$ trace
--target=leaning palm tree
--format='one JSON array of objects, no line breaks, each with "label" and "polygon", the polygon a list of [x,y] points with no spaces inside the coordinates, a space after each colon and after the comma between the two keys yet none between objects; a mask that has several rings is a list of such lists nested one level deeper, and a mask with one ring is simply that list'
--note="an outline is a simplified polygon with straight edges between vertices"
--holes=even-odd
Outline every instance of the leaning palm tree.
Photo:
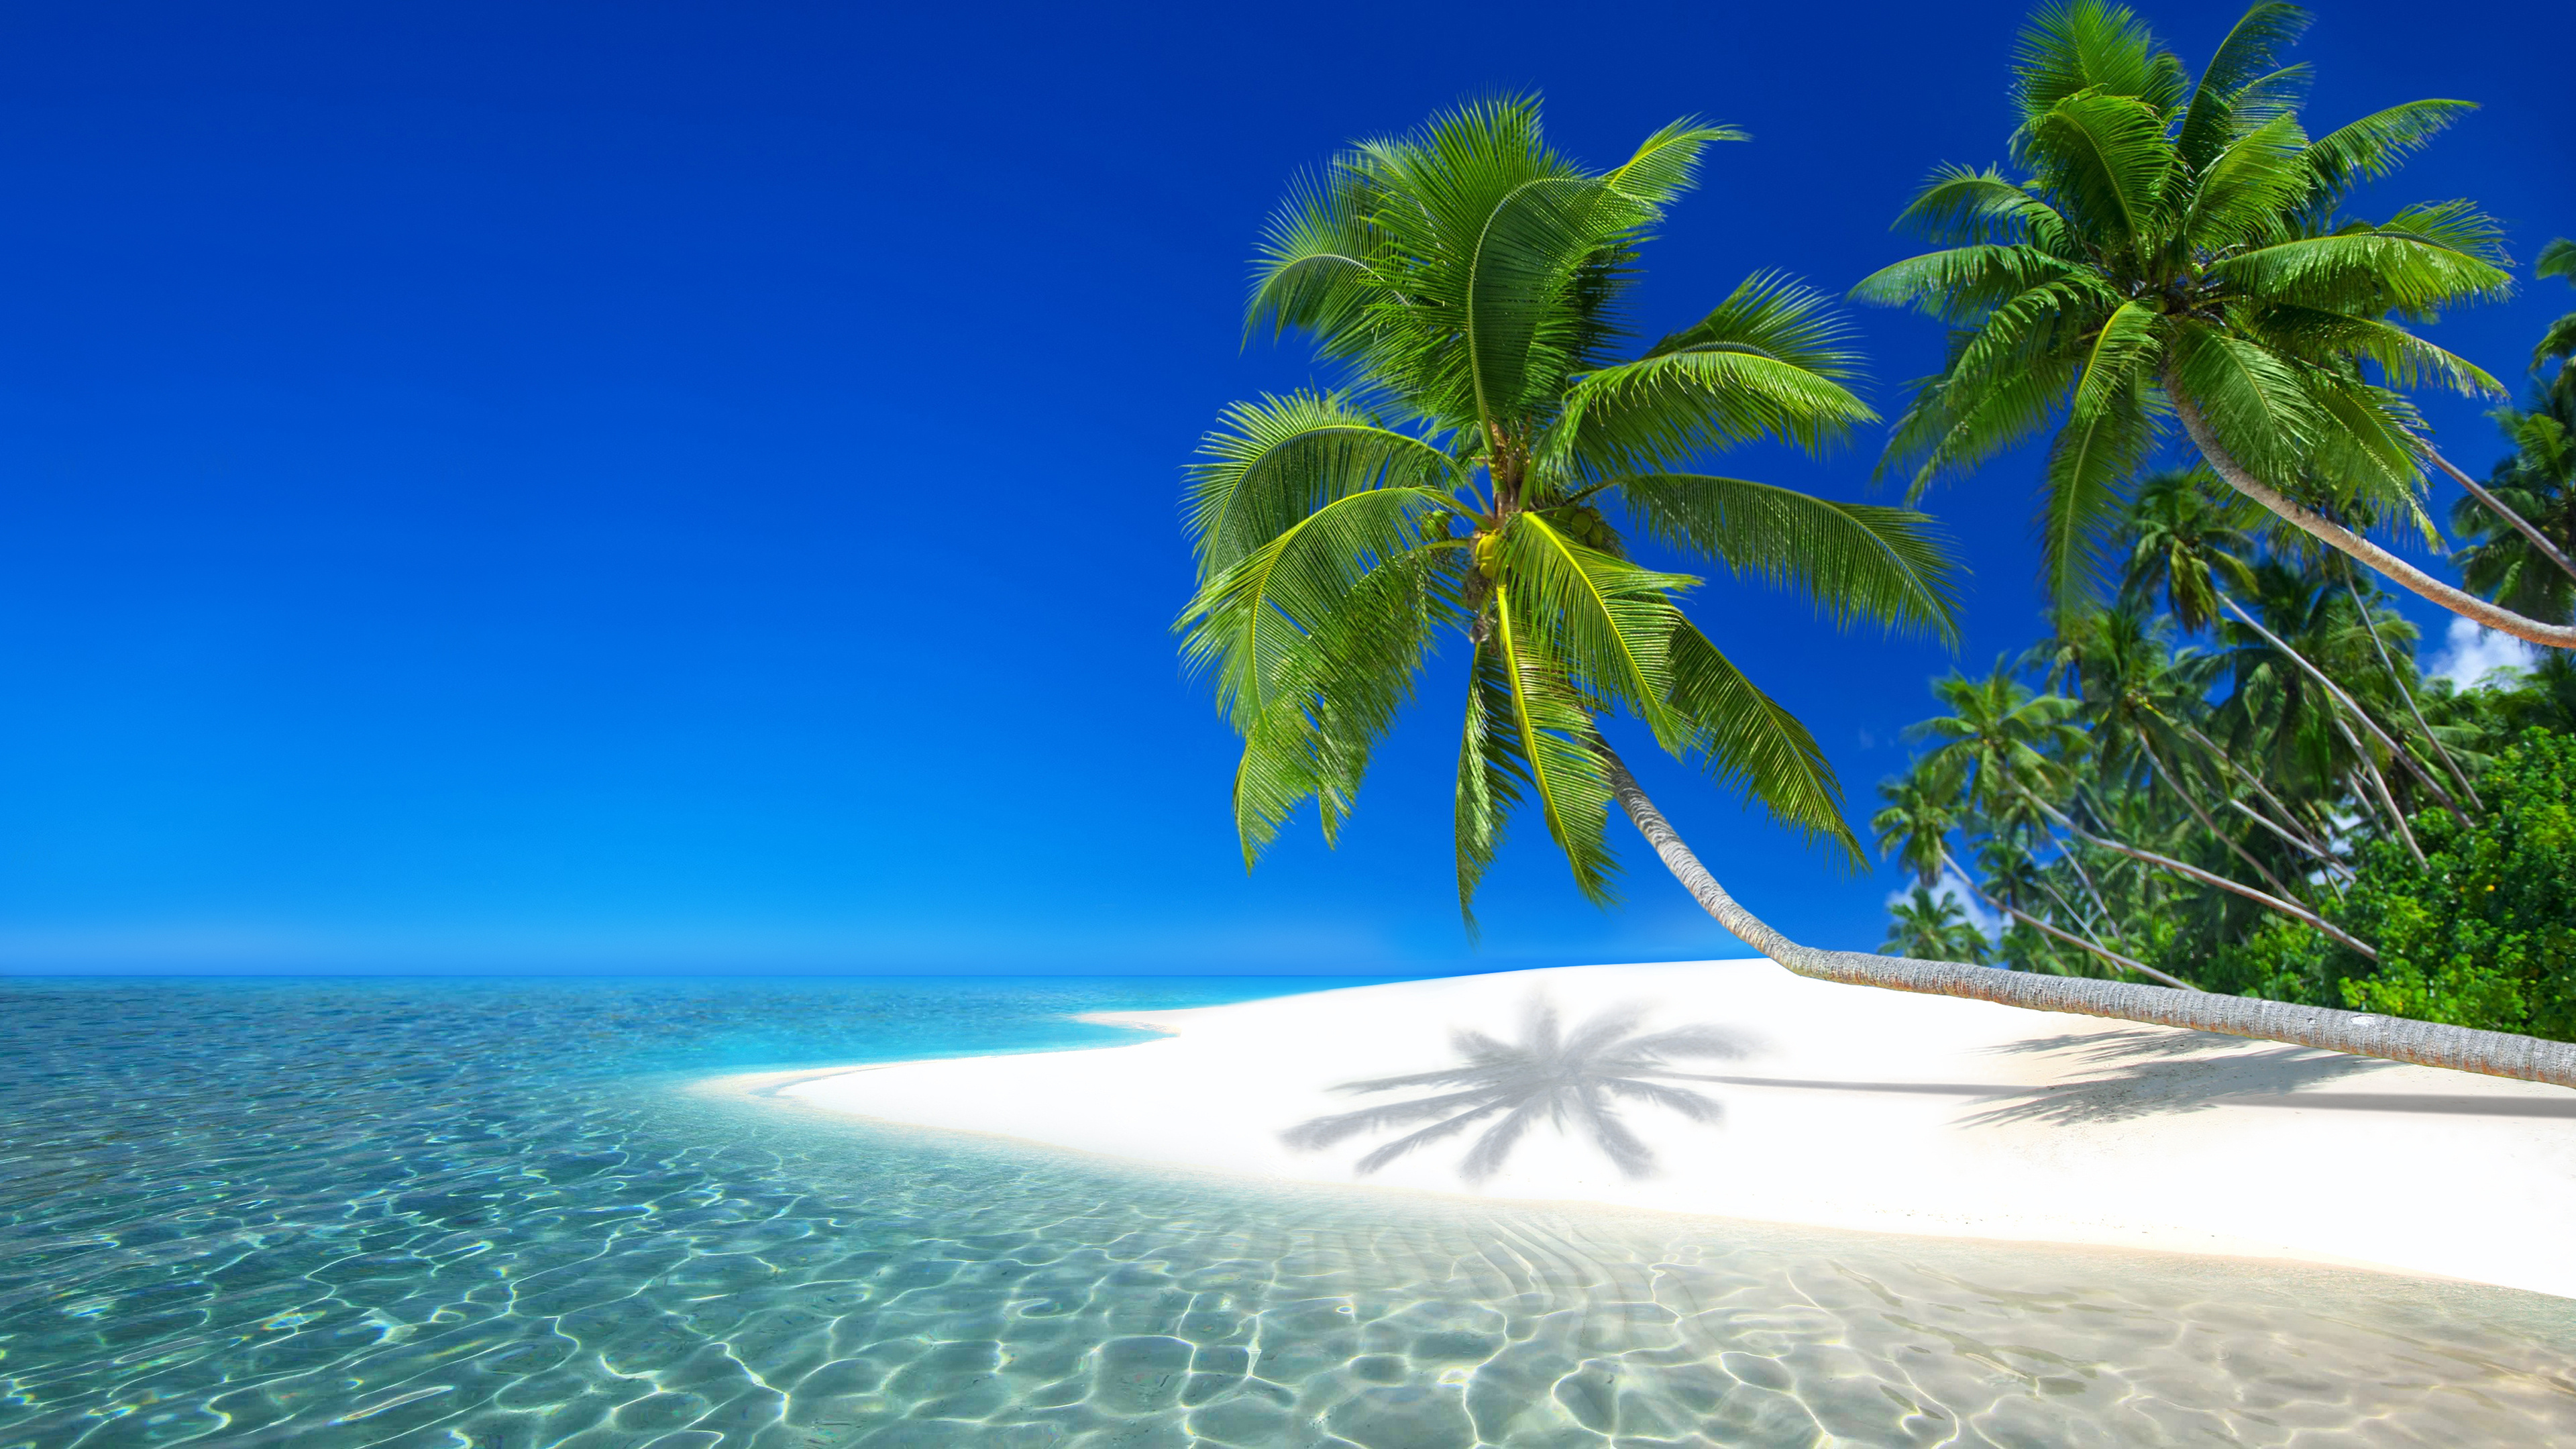
[{"label": "leaning palm tree", "polygon": [[1374,745],[1413,690],[1435,636],[1461,632],[1468,643],[1455,827],[1458,895],[1466,916],[1515,805],[1534,802],[1589,899],[1613,899],[1615,862],[1604,837],[1615,764],[1598,722],[1616,711],[1641,718],[1660,746],[1736,783],[1791,829],[1858,858],[1830,769],[1806,729],[1744,676],[1678,606],[1697,578],[1647,567],[1630,557],[1631,533],[1809,595],[1830,617],[1953,634],[1952,565],[1924,516],[1694,471],[1698,455],[1757,437],[1813,446],[1872,416],[1845,384],[1855,365],[1820,297],[1775,277],[1754,277],[1698,322],[1624,361],[1617,353],[1637,248],[1727,129],[1677,121],[1608,173],[1584,171],[1545,145],[1534,101],[1509,100],[1465,107],[1411,135],[1361,144],[1296,189],[1272,225],[1257,270],[1252,323],[1308,331],[1352,385],[1236,405],[1205,442],[1187,503],[1202,585],[1183,615],[1185,657],[1207,673],[1246,744],[1233,789],[1236,823],[1250,862],[1303,800],[1315,800],[1329,839],[1349,809]]},{"label": "leaning palm tree", "polygon": [[2449,1027],[1798,945],[1742,909],[1701,866],[1604,738],[1606,716],[1632,714],[1663,748],[1738,787],[1790,829],[1859,861],[1832,772],[1806,729],[1739,671],[1677,603],[1699,580],[1637,563],[1627,544],[1634,532],[1738,575],[1803,591],[1830,619],[1953,634],[1951,565],[1925,517],[1695,470],[1708,452],[1762,437],[1813,447],[1870,415],[1844,384],[1855,364],[1819,297],[1772,276],[1752,279],[1696,323],[1622,360],[1622,312],[1639,246],[1691,182],[1702,152],[1736,132],[1682,121],[1655,133],[1620,167],[1590,172],[1546,145],[1533,101],[1466,106],[1411,134],[1359,144],[1295,188],[1270,227],[1257,265],[1248,325],[1306,332],[1349,385],[1236,405],[1205,441],[1186,504],[1200,584],[1179,622],[1185,660],[1212,678],[1220,707],[1243,739],[1232,809],[1249,866],[1292,811],[1313,800],[1328,842],[1349,814],[1373,750],[1414,695],[1435,639],[1463,637],[1465,699],[1453,822],[1460,907],[1471,908],[1515,806],[1534,804],[1588,898],[1607,902],[1616,888],[1606,815],[1614,800],[1694,898],[1736,936],[1795,972],[1824,979],[2111,1015],[2576,1083],[2576,1047]]},{"label": "leaning palm tree", "polygon": [[2494,224],[2463,201],[2414,205],[2377,224],[2339,212],[2355,185],[2387,174],[2468,106],[2427,99],[2389,108],[2311,140],[2297,118],[2307,68],[2279,60],[2305,24],[2304,12],[2277,2],[2249,9],[2196,81],[2128,9],[2102,0],[2071,0],[2040,13],[2021,36],[2012,151],[2021,175],[1944,167],[1898,221],[1948,248],[1886,267],[1855,287],[1858,298],[1924,309],[1955,329],[1945,369],[1924,383],[1891,436],[1889,465],[1910,468],[1915,493],[1943,474],[1971,468],[2054,424],[2042,491],[2042,568],[2060,617],[2085,611],[2098,581],[2100,543],[2169,416],[2221,480],[2288,523],[2447,609],[2539,644],[2576,648],[2576,627],[2526,617],[2426,574],[2360,532],[2367,519],[2407,520],[2434,539],[2419,500],[2427,461],[2476,486],[2432,450],[2402,386],[2502,395],[2493,377],[2402,325],[2510,290]]},{"label": "leaning palm tree", "polygon": [[1500,1169],[1527,1129],[1542,1122],[1586,1135],[1627,1177],[1643,1177],[1655,1170],[1654,1152],[1622,1121],[1616,1106],[1622,1100],[1660,1106],[1699,1124],[1717,1122],[1720,1105],[1697,1090],[1670,1085],[1671,1079],[1696,1077],[1672,1065],[1676,1059],[1728,1060],[1743,1057],[1753,1048],[1742,1035],[1703,1025],[1641,1033],[1642,1008],[1613,1008],[1569,1032],[1562,1030],[1551,1005],[1533,1002],[1523,1040],[1512,1044],[1470,1029],[1453,1033],[1453,1047],[1466,1060],[1453,1068],[1339,1084],[1339,1093],[1370,1094],[1409,1088],[1447,1088],[1428,1095],[1307,1121],[1282,1135],[1288,1146],[1315,1151],[1364,1133],[1426,1121],[1432,1123],[1378,1147],[1357,1161],[1362,1176],[1479,1123],[1487,1124],[1459,1168],[1469,1182],[1481,1182]]}]

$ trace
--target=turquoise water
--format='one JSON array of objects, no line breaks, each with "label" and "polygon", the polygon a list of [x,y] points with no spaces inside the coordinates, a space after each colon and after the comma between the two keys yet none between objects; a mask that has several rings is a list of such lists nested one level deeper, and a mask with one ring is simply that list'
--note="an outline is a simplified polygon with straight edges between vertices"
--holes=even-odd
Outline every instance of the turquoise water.
[{"label": "turquoise water", "polygon": [[763,1102],[688,1095],[688,1080],[719,1071],[1113,1042],[1127,1034],[1063,1020],[1068,1011],[1195,1004],[1302,987],[1281,981],[0,983],[0,1445],[726,1446],[1512,1446],[2576,1443],[2576,1303],[2503,1290],[2268,1265],[1795,1230],[1676,1217],[1569,1212],[1154,1173],[987,1140],[888,1130]]}]

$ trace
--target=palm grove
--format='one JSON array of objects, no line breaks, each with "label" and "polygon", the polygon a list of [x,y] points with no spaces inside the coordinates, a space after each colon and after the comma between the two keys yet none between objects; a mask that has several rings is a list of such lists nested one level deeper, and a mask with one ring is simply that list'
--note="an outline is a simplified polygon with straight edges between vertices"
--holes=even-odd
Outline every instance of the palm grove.
[{"label": "palm grove", "polygon": [[[2567,369],[2514,421],[2522,451],[2462,512],[2468,588],[2438,582],[2372,539],[2409,530],[2437,541],[2421,502],[2435,454],[2406,389],[2501,391],[2491,376],[2410,330],[2438,307],[2504,294],[2512,280],[2492,226],[2463,203],[2414,207],[2376,224],[2343,215],[2344,196],[2441,130],[2457,104],[2400,106],[2311,140],[2297,119],[2302,68],[2278,61],[2303,21],[2286,5],[2249,11],[2196,80],[2122,8],[2079,2],[2036,18],[2016,57],[2014,171],[1943,169],[1900,220],[1939,248],[1863,280],[1857,298],[1920,307],[1950,328],[1948,359],[1893,421],[1886,466],[1912,480],[1905,507],[1845,503],[1705,470],[1710,457],[1754,438],[1813,448],[1879,421],[1850,388],[1860,365],[1825,297],[1779,274],[1751,277],[1695,324],[1643,347],[1622,323],[1639,251],[1730,128],[1679,120],[1610,170],[1589,170],[1547,145],[1534,100],[1480,102],[1348,150],[1294,185],[1261,242],[1247,327],[1306,336],[1343,385],[1236,404],[1203,443],[1185,506],[1200,581],[1178,627],[1244,745],[1231,796],[1248,864],[1309,801],[1329,841],[1352,809],[1373,749],[1430,678],[1460,701],[1454,830],[1459,902],[1467,917],[1512,813],[1535,812],[1590,899],[1614,897],[1613,807],[1717,921],[1789,970],[1824,979],[2176,1025],[2576,1085],[2565,1008],[2546,1005],[2561,944],[2514,935],[2514,921],[2564,916],[2568,871],[2467,900],[2452,882],[2563,856],[2557,662],[2514,695],[2426,689],[2381,579],[2540,644],[2575,645],[2564,565]],[[1813,739],[1682,607],[1699,578],[1638,562],[1632,539],[1813,600],[1832,623],[1955,635],[1954,566],[1919,494],[2044,433],[2043,551],[2053,630],[2019,665],[1937,686],[1949,713],[1923,727],[1929,747],[1872,822],[1926,884],[1965,877],[2010,919],[2000,958],[1929,888],[1900,910],[1891,953],[1821,950],[1785,939],[1728,895],[1640,788],[1599,727],[1620,714],[1812,843],[1862,859],[1836,780]],[[2191,448],[2201,467],[2143,476],[2170,442]]]}]

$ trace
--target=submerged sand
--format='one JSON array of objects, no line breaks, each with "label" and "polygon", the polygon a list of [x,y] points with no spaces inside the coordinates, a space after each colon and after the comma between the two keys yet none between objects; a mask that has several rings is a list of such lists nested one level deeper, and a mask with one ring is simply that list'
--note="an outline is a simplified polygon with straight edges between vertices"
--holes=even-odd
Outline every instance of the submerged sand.
[{"label": "submerged sand", "polygon": [[[988,1133],[1141,1162],[1275,1178],[1650,1209],[1831,1227],[2292,1259],[2442,1276],[2576,1296],[2576,1091],[2206,1034],[1810,981],[1758,960],[1553,969],[1352,988],[1217,1007],[1093,1018],[1169,1033],[1161,1040],[1104,1049],[918,1062],[726,1082],[801,1105],[913,1126]],[[1361,1157],[1435,1117],[1307,1149],[1283,1135],[1314,1118],[1462,1089],[1439,1082],[1370,1095],[1334,1091],[1336,1085],[1458,1065],[1457,1031],[1522,1043],[1537,1008],[1551,1008],[1568,1033],[1625,1008],[1645,1033],[1690,1028],[1742,1049],[1733,1059],[1667,1057],[1671,1075],[1647,1079],[1713,1102],[1713,1121],[1635,1094],[1617,1099],[1612,1126],[1543,1113],[1490,1176],[1463,1171],[1468,1150],[1499,1111],[1362,1177]],[[1652,1161],[1625,1171],[1604,1145],[1626,1131]]]}]

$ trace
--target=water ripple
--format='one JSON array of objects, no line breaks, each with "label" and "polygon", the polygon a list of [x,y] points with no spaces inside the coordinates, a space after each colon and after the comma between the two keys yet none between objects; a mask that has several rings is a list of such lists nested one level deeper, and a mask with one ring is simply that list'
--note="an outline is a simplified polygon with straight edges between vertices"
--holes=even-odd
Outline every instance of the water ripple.
[{"label": "water ripple", "polygon": [[0,1446],[247,1445],[717,1449],[721,1446],[1445,1446],[2267,1444],[2576,1442],[2576,1314],[2539,1295],[2302,1268],[1756,1227],[1670,1217],[1562,1213],[1117,1170],[1078,1158],[680,1094],[669,1071],[730,1040],[740,1065],[917,1053],[928,1035],[1119,1001],[1062,985],[1011,998],[927,986],[363,987],[9,987],[0,997],[18,1040],[0,1114]]}]

